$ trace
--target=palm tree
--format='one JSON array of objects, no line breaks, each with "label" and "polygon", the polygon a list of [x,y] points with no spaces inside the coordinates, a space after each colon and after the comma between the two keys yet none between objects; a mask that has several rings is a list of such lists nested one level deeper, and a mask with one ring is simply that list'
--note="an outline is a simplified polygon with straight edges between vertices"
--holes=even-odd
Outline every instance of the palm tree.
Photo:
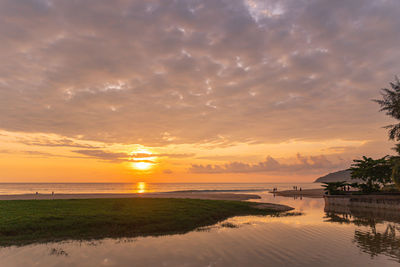
[{"label": "palm tree", "polygon": [[[372,100],[378,103],[381,107],[380,111],[385,111],[387,115],[392,117],[399,121],[400,121],[400,82],[398,77],[396,75],[394,83],[390,83],[391,89],[385,88],[381,90],[382,99],[378,100]],[[395,182],[396,186],[400,189],[400,157],[399,156],[395,157],[392,157],[393,169],[391,179]],[[400,123],[389,125],[384,127],[389,129],[389,139],[391,140],[400,141]],[[397,145],[393,148],[400,156],[400,144],[395,144]]]},{"label": "palm tree", "polygon": [[[392,89],[384,88],[382,89],[381,94],[383,99],[373,100],[378,103],[381,107],[380,111],[385,111],[387,115],[388,115],[400,121],[400,82],[398,77],[396,75],[394,83],[390,83]],[[389,125],[384,127],[389,129],[389,139],[392,140],[400,141],[400,123]]]}]

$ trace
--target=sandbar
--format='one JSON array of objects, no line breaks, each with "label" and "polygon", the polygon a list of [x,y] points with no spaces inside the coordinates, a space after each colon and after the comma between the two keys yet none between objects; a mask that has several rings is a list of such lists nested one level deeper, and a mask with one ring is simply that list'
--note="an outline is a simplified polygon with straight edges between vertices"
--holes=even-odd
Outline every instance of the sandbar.
[{"label": "sandbar", "polygon": [[314,198],[322,198],[324,195],[324,189],[320,188],[322,189],[304,189],[300,191],[301,190],[288,190],[273,192],[269,192],[279,196],[290,197],[294,197],[298,196]]}]

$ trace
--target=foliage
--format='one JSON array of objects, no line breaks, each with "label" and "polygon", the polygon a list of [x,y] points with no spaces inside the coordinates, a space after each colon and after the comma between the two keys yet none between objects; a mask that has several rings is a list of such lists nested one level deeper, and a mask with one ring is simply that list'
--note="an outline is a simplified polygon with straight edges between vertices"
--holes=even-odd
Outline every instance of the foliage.
[{"label": "foliage", "polygon": [[147,235],[159,235],[188,232],[197,228],[214,224],[231,216],[248,215],[264,215],[277,213],[270,210],[263,210],[255,207],[255,203],[234,201],[187,199],[168,199],[134,198],[132,199],[90,199],[68,200],[24,200],[0,201],[0,246],[17,245],[39,242],[59,241],[68,239],[85,240],[110,237],[114,238],[123,237],[131,237]]},{"label": "foliage", "polygon": [[396,185],[392,183],[391,184],[385,185],[381,190],[382,192],[393,193],[399,193],[399,191],[397,185]]},{"label": "foliage", "polygon": [[323,182],[324,185],[321,186],[325,188],[323,189],[330,195],[335,195],[342,194],[343,192],[342,188],[343,188],[348,185],[347,183],[343,181],[338,181],[340,182]]},{"label": "foliage", "polygon": [[[381,96],[382,94],[382,99],[373,101],[377,102],[381,107],[380,111],[385,111],[387,115],[391,116],[397,120],[400,120],[400,82],[397,76],[394,83],[390,83],[391,89],[386,88],[382,89]],[[392,140],[400,141],[400,123],[389,125],[384,128],[389,129],[389,138]],[[396,146],[395,150],[399,151],[399,146]]]},{"label": "foliage", "polygon": [[400,190],[400,161],[397,156],[394,160],[393,158],[394,164],[394,165],[392,169],[392,173],[391,178],[392,180],[395,184],[398,190],[399,188]]},{"label": "foliage", "polygon": [[[396,75],[394,83],[390,83],[392,89],[385,88],[381,90],[382,99],[378,100],[373,100],[380,105],[381,108],[380,111],[385,111],[387,115],[388,115],[399,121],[400,119],[400,80]],[[399,157],[392,157],[393,168],[391,177],[399,190],[400,188],[400,161]],[[389,139],[399,141],[400,139],[400,123],[389,125],[384,127],[389,129]],[[400,144],[396,144],[393,149],[400,155]]]},{"label": "foliage", "polygon": [[382,158],[376,160],[363,156],[363,160],[355,160],[350,169],[351,171],[351,179],[359,179],[365,182],[363,183],[356,183],[352,184],[353,187],[357,187],[364,193],[369,193],[376,192],[380,191],[382,187],[391,182],[392,170],[392,163],[391,159],[386,156]]}]

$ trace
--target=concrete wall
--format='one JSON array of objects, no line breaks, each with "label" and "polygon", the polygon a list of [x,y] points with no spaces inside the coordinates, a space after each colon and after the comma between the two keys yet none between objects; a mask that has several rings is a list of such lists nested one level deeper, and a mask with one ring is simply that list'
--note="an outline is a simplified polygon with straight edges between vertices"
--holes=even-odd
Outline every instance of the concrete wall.
[{"label": "concrete wall", "polygon": [[329,207],[330,206],[337,206],[358,207],[366,208],[383,209],[387,209],[400,211],[400,195],[364,195],[356,196],[344,195],[342,196],[324,196],[325,202],[325,206]]}]

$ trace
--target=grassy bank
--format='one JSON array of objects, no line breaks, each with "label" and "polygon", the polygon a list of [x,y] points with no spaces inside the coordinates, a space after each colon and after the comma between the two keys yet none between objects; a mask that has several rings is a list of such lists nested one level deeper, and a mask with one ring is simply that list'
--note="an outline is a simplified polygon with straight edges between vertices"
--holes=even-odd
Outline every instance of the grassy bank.
[{"label": "grassy bank", "polygon": [[234,201],[186,199],[136,199],[90,199],[68,200],[28,200],[0,201],[0,246],[19,245],[37,242],[44,242],[71,239],[81,240],[88,239],[95,239],[109,237],[131,237],[149,235],[157,235],[187,232],[198,227],[214,224],[231,216],[244,215],[264,215],[274,212],[255,208],[253,203]]}]

